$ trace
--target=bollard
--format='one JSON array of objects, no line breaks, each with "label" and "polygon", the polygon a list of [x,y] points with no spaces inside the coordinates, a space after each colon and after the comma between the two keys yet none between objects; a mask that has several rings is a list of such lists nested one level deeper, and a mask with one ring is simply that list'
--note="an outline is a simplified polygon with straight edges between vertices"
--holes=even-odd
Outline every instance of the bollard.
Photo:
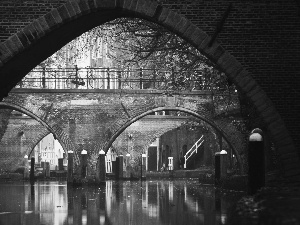
[{"label": "bollard", "polygon": [[59,171],[60,171],[64,170],[63,165],[63,158],[58,158],[58,165]]},{"label": "bollard", "polygon": [[130,167],[130,162],[129,164],[130,158],[130,154],[128,154],[130,153],[126,154],[126,162],[125,167],[126,165],[125,177],[123,178],[129,179],[130,177],[130,172],[131,174]]},{"label": "bollard", "polygon": [[123,155],[119,155],[117,158],[116,165],[116,178],[119,179],[123,179],[123,163],[124,165],[123,159]]},{"label": "bollard", "polygon": [[41,163],[41,168],[43,169],[42,172],[42,177],[44,180],[45,176],[45,160],[46,159],[42,158]]},{"label": "bollard", "polygon": [[45,176],[46,178],[50,178],[50,162],[45,162]]},{"label": "bollard", "polygon": [[87,152],[86,150],[82,150],[81,153],[81,178],[85,178],[87,175]]},{"label": "bollard", "polygon": [[227,152],[225,150],[221,150],[223,151],[217,152],[215,154],[215,186],[220,186],[220,180],[226,178],[227,174]]},{"label": "bollard", "polygon": [[261,136],[262,132],[260,129],[256,129],[251,132],[251,134],[249,138],[248,161],[248,194],[251,195],[256,194],[257,190],[265,186],[265,169],[264,148],[264,144],[262,134]]},{"label": "bollard", "polygon": [[145,180],[146,178],[146,154],[142,154],[141,165],[141,180]]},{"label": "bollard", "polygon": [[30,178],[30,183],[33,184],[34,184],[34,179],[35,165],[35,158],[33,157],[31,157],[31,163]]},{"label": "bollard", "polygon": [[30,179],[29,178],[29,168],[28,161],[28,157],[26,154],[24,157],[24,171],[23,178],[26,180]]},{"label": "bollard", "polygon": [[106,176],[105,159],[105,152],[102,150],[100,150],[99,153],[99,155],[97,163],[96,180],[97,184],[100,184],[105,183]]},{"label": "bollard", "polygon": [[73,157],[74,153],[73,155],[74,152],[70,150],[69,152],[68,150],[68,171],[67,180],[68,184],[71,184],[73,181]]}]

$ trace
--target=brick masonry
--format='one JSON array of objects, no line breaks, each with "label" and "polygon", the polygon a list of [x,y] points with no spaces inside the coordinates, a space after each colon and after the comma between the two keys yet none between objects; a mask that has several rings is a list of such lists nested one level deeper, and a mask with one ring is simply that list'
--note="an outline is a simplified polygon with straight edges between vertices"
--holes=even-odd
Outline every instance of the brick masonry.
[{"label": "brick masonry", "polygon": [[[86,25],[93,26],[101,24],[101,19],[112,19],[104,11],[114,10],[110,15],[121,16],[128,15],[141,17],[159,23],[183,37],[195,46],[217,65],[236,85],[241,93],[244,93],[257,109],[262,119],[261,127],[271,133],[281,158],[285,158],[285,153],[295,153],[299,156],[300,125],[299,113],[300,103],[299,92],[300,74],[299,54],[300,50],[299,35],[300,31],[299,8],[295,0],[255,1],[227,0],[204,0],[200,1],[192,0],[157,0],[164,8],[159,7],[155,2],[145,0],[133,1],[129,0],[107,1],[74,1],[62,6],[65,1],[38,0],[34,1],[18,1],[0,1],[0,38],[2,42],[0,46],[0,69],[1,79],[8,82],[1,82],[1,96],[5,96],[17,82],[23,76],[40,61],[68,41],[90,27]],[[217,41],[210,47],[208,45],[229,3],[232,3],[231,11],[217,37]],[[283,171],[287,177],[299,179],[299,166],[284,163]],[[101,11],[103,16],[98,21],[94,20],[96,11]],[[287,133],[289,137],[278,139],[278,133]],[[69,35],[63,36],[59,34],[64,31]],[[50,9],[59,8],[50,13]],[[268,103],[268,108],[264,107],[264,103]],[[47,50],[42,47],[47,45]],[[93,21],[89,24],[85,21]],[[74,27],[78,28],[74,33]],[[10,74],[16,75],[12,78]],[[49,45],[51,39],[53,43]],[[42,53],[39,49],[43,49]]]},{"label": "brick masonry", "polygon": [[[110,146],[116,139],[127,127],[141,116],[148,114],[156,110],[172,109],[191,113],[193,115],[208,122],[213,127],[223,133],[224,137],[230,144],[238,158],[245,151],[245,147],[240,141],[243,135],[236,129],[230,129],[232,133],[228,132],[231,120],[220,120],[212,121],[212,116],[209,104],[211,104],[211,93],[202,91],[184,92],[180,95],[168,96],[161,91],[135,90],[123,90],[122,97],[119,90],[61,90],[58,92],[54,90],[15,89],[0,103],[0,107],[8,107],[13,108],[27,114],[37,120],[45,127],[47,131],[53,133],[61,143],[65,151],[71,150],[75,151],[77,157],[76,162],[83,148],[88,151],[92,160],[97,157],[100,150]],[[178,126],[183,122],[182,118],[178,117],[179,123],[173,118],[170,124],[166,123],[154,124],[154,126],[140,126],[145,131],[138,137],[144,136],[143,148],[149,145],[154,139],[154,137],[158,137],[167,130]],[[242,165],[244,159],[237,158]],[[126,113],[123,107],[123,105],[126,109]]]}]

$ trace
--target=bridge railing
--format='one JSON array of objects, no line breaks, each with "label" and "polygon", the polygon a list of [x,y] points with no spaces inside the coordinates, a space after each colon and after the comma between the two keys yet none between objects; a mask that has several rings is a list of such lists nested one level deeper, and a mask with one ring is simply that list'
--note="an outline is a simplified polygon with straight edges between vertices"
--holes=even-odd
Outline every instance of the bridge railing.
[{"label": "bridge railing", "polygon": [[186,78],[189,76],[184,76],[183,72],[172,70],[163,70],[139,68],[133,69],[105,68],[94,68],[90,67],[86,68],[79,68],[76,66],[72,68],[48,68],[44,67],[32,70],[27,76],[22,79],[15,88],[27,88],[50,89],[160,89],[179,88],[178,83],[188,86],[189,89],[210,90],[211,86],[208,78],[201,74],[200,70],[189,71],[189,73],[193,73],[193,77],[197,77],[197,79]]}]

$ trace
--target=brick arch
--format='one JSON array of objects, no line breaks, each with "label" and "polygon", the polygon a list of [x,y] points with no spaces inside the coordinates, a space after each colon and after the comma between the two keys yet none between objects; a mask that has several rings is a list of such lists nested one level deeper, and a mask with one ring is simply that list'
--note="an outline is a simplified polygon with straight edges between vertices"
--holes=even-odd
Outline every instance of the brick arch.
[{"label": "brick arch", "polygon": [[44,126],[49,131],[45,134],[43,133],[36,136],[34,144],[32,147],[32,150],[36,144],[43,138],[51,132],[54,136],[60,143],[65,151],[72,150],[74,149],[72,143],[70,139],[69,141],[68,135],[63,132],[62,129],[55,125],[51,127],[44,121],[39,117],[33,113],[26,109],[18,105],[12,103],[4,102],[0,102],[0,109],[12,109],[18,111],[27,115],[36,120]]},{"label": "brick arch", "polygon": [[238,166],[241,172],[245,172],[244,169],[243,165],[242,160],[238,151],[235,146],[231,143],[230,139],[222,129],[212,121],[208,119],[189,109],[181,107],[157,107],[159,108],[152,109],[140,114],[129,120],[118,129],[111,137],[108,142],[105,143],[103,150],[107,152],[111,145],[122,132],[133,123],[137,121],[145,116],[150,114],[154,112],[165,111],[179,111],[187,113],[194,116],[199,119],[202,120],[210,125],[217,131],[221,134],[222,138],[227,142],[229,146],[233,151],[236,156],[237,156]]},{"label": "brick arch", "polygon": [[73,39],[88,30],[101,24],[119,17],[137,17],[157,23],[170,30],[189,42],[216,65],[236,86],[241,93],[245,94],[247,98],[255,107],[263,122],[262,126],[266,128],[269,133],[283,164],[283,173],[286,177],[295,178],[299,175],[299,158],[297,150],[289,133],[282,119],[269,98],[263,90],[252,77],[250,73],[227,51],[218,43],[215,40],[211,46],[209,44],[211,37],[184,17],[150,0],[97,0],[93,1],[85,0],[78,1],[69,1],[62,6],[53,10],[30,24],[4,42],[0,44],[0,72],[1,76],[0,95],[1,100],[32,68]]}]

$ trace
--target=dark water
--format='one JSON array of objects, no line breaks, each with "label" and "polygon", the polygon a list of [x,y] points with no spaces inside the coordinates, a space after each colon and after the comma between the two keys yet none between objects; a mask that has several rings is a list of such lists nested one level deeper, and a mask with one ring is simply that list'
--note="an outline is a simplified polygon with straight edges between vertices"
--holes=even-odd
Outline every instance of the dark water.
[{"label": "dark water", "polygon": [[241,193],[230,192],[224,193],[217,190],[212,186],[202,185],[194,180],[161,180],[157,181],[125,181],[121,182],[113,181],[108,181],[101,187],[89,187],[67,188],[66,182],[57,181],[45,182],[37,182],[33,187],[28,183],[5,183],[0,184],[0,225],[20,225],[30,225],[34,224],[55,225],[70,224],[79,225],[126,224],[149,224],[153,225],[162,224],[186,224],[190,225],[197,224],[225,224],[227,217],[227,210],[229,206],[241,197]]}]

